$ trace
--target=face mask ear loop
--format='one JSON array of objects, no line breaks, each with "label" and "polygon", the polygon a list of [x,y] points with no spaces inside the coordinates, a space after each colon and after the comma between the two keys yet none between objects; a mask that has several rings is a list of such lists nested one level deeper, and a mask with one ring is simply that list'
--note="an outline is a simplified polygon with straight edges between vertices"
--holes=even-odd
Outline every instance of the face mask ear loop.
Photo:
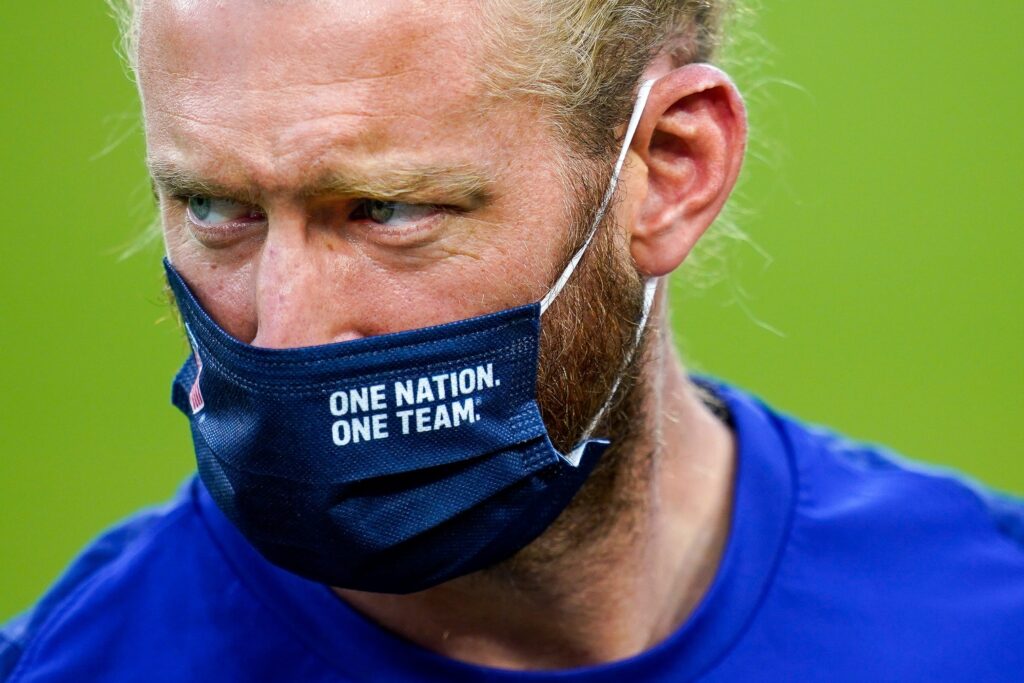
[{"label": "face mask ear loop", "polygon": [[577,266],[582,257],[590,245],[598,228],[602,221],[616,189],[621,171],[628,153],[630,145],[644,110],[651,88],[655,81],[651,80],[645,82],[640,86],[633,112],[626,131],[622,149],[618,158],[608,187],[604,195],[588,235],[582,246],[576,251],[552,288],[540,302],[540,311],[542,315],[560,293]]},{"label": "face mask ear loop", "polygon": [[623,374],[631,363],[638,349],[652,309],[659,278],[652,277],[646,280],[644,286],[644,298],[642,315],[638,322],[634,340],[629,352],[623,361],[622,365],[605,402],[593,417],[581,437],[576,447],[569,454],[561,456],[567,463],[577,468],[598,424],[611,406],[620,385]]}]

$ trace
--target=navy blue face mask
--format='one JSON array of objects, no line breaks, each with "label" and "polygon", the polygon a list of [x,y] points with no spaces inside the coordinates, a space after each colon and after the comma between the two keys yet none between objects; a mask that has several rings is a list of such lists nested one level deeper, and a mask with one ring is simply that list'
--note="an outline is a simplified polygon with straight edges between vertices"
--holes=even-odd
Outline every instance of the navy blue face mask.
[{"label": "navy blue face mask", "polygon": [[[642,87],[611,182],[586,240],[542,302],[428,328],[306,348],[270,349],[250,346],[231,337],[209,317],[178,272],[165,260],[166,273],[195,352],[173,381],[173,401],[190,419],[199,475],[220,509],[268,560],[301,576],[336,587],[388,593],[412,593],[503,561],[538,537],[567,506],[596,464],[609,441],[590,437],[608,404],[594,417],[578,445],[568,454],[558,453],[549,438],[535,398],[541,317],[575,269],[604,216],[649,92],[650,82]],[[632,357],[651,308],[656,283],[649,279]]]}]

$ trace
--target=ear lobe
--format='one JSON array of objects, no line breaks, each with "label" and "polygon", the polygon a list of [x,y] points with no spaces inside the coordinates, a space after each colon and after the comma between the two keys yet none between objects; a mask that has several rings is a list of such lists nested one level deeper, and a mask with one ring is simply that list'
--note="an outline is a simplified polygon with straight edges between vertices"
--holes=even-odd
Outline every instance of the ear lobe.
[{"label": "ear lobe", "polygon": [[635,214],[630,234],[632,255],[638,268],[649,275],[660,276],[671,272],[683,262],[703,234],[719,214],[734,186],[740,170],[745,148],[747,129],[745,110],[738,92],[725,73],[709,65],[695,64],[682,67],[661,77],[652,89],[632,150],[646,166],[646,193],[642,204]]}]

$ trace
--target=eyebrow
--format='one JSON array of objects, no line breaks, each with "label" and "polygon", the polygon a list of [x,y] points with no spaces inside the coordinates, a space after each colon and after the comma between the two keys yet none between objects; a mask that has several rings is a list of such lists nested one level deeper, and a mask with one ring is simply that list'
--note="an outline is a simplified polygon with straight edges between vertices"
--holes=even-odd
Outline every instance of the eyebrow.
[{"label": "eyebrow", "polygon": [[[449,204],[469,209],[477,208],[487,203],[491,196],[493,182],[484,171],[467,165],[444,166],[436,165],[422,165],[405,168],[392,167],[356,172],[330,172],[321,175],[295,192],[296,196],[305,198],[328,195],[355,197],[385,201],[399,201],[404,203]],[[199,174],[164,161],[150,160],[148,165],[153,184],[169,195],[180,197],[200,195],[236,200],[246,203],[257,203],[261,192],[254,188],[232,187],[204,177]]]}]

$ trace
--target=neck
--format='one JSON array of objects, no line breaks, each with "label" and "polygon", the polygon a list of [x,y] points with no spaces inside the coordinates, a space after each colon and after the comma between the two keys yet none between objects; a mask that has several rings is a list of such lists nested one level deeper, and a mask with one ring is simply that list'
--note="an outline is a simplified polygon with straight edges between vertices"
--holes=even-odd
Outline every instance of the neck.
[{"label": "neck", "polygon": [[379,594],[335,589],[345,601],[380,625],[425,648],[454,659],[480,665],[512,669],[560,669],[599,664],[635,655],[661,642],[686,620],[710,585],[721,558],[728,532],[735,458],[732,434],[704,405],[686,376],[668,335],[660,335],[652,354],[649,388],[646,396],[647,436],[631,445],[624,462],[643,463],[617,480],[625,510],[597,534],[587,534],[583,543],[565,543],[578,518],[586,518],[588,506],[573,504],[551,528],[518,555],[498,566],[412,595]]}]

